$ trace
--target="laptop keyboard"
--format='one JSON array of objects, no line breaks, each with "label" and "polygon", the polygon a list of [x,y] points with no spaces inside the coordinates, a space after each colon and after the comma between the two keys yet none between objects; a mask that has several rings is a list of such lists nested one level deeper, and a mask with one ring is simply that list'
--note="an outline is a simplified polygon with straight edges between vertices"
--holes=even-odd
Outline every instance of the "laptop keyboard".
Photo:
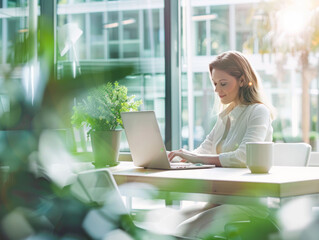
[{"label": "laptop keyboard", "polygon": [[170,166],[173,168],[184,168],[197,166],[196,164],[190,163],[170,163]]}]

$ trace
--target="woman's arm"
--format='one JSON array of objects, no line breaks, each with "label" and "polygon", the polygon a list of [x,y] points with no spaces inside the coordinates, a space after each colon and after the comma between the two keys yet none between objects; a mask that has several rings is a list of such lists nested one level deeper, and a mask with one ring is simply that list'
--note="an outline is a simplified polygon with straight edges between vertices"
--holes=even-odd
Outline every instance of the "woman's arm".
[{"label": "woman's arm", "polygon": [[173,158],[177,156],[182,157],[180,158],[184,159],[189,162],[195,163],[210,164],[219,167],[221,166],[221,164],[219,160],[219,156],[218,155],[208,154],[199,154],[185,150],[186,149],[179,149],[181,150],[171,151],[168,155],[169,161],[172,161]]}]

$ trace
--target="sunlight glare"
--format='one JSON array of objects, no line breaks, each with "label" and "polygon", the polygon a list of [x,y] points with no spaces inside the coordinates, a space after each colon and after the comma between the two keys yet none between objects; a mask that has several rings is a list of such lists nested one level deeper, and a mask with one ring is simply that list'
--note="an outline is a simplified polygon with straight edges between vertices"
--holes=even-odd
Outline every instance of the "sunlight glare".
[{"label": "sunlight glare", "polygon": [[284,31],[291,35],[301,33],[306,26],[307,15],[305,10],[303,9],[298,9],[297,7],[293,7],[291,8],[285,9],[280,15],[282,31]]}]

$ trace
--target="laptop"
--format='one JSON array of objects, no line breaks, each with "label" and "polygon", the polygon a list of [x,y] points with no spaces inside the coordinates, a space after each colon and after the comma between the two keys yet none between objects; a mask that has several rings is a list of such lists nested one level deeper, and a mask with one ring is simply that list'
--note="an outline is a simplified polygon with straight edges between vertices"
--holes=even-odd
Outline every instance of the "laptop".
[{"label": "laptop", "polygon": [[133,162],[135,166],[147,168],[158,169],[183,169],[206,168],[211,168],[216,166],[214,165],[208,165],[193,163],[185,163],[181,162],[175,163],[171,163],[168,159],[166,150],[160,131],[156,117],[154,111],[140,111],[138,112],[122,112],[121,115],[127,139],[131,153]]}]

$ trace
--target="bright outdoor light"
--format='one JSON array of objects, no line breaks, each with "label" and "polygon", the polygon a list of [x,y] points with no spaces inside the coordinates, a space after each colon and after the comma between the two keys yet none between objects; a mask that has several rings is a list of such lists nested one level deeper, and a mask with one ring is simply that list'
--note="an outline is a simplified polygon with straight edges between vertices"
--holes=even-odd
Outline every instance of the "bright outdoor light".
[{"label": "bright outdoor light", "polygon": [[279,31],[282,31],[287,33],[290,35],[295,35],[301,33],[307,25],[308,24],[310,8],[309,1],[301,1],[295,0],[295,1],[285,8],[279,12],[278,16],[279,22]]},{"label": "bright outdoor light", "polygon": [[282,12],[281,21],[282,19],[281,25],[282,23],[282,30],[290,34],[296,34],[301,32],[304,28],[306,24],[306,18],[307,20],[306,12],[299,9],[293,8],[289,8],[291,9],[287,9]]}]

